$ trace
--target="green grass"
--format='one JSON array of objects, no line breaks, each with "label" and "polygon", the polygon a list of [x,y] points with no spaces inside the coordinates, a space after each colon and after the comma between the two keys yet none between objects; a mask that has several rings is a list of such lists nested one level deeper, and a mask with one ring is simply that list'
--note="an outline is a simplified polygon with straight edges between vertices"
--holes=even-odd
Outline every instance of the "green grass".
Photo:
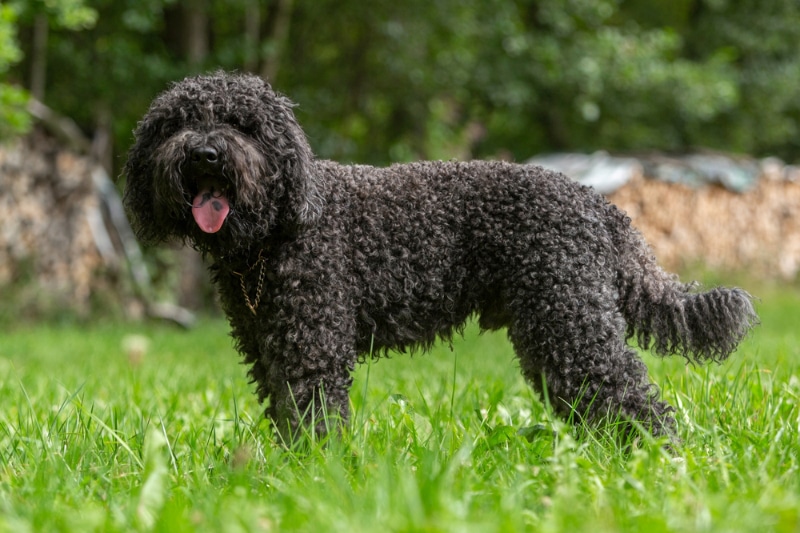
[{"label": "green grass", "polygon": [[[292,452],[273,438],[221,321],[206,321],[190,333],[159,325],[17,326],[0,333],[0,531],[310,531],[314,532],[407,531],[777,531],[800,532],[800,299],[799,291],[774,288],[763,290],[759,307],[763,323],[724,366],[686,367],[681,360],[645,357],[653,377],[678,412],[682,442],[671,456],[656,442],[644,442],[632,449],[620,446],[611,429],[577,430],[556,420],[522,380],[505,336],[468,330],[465,337],[423,356],[397,356],[360,367],[352,392],[353,422],[340,438]],[[135,346],[146,338],[148,349],[139,357]]]}]

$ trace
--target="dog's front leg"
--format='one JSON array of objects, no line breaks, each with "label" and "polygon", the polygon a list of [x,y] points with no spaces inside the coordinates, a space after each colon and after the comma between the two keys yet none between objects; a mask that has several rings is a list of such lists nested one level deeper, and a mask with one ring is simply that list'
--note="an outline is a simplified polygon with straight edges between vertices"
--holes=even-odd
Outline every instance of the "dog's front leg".
[{"label": "dog's front leg", "polygon": [[274,384],[268,413],[284,441],[292,442],[305,433],[309,435],[313,434],[318,437],[339,429],[340,425],[347,422],[349,415],[349,389],[352,382],[349,369],[344,368],[339,371],[293,377],[287,377],[281,385]]},{"label": "dog's front leg", "polygon": [[280,357],[273,359],[268,370],[271,395],[267,413],[273,420],[278,431],[286,442],[291,442],[305,431],[320,436],[337,429],[342,424],[347,422],[349,415],[349,392],[352,382],[352,373],[356,359],[355,347],[351,332],[353,328],[344,328],[340,317],[333,324],[339,327],[323,327],[318,324],[313,328],[304,328],[295,321],[296,326],[286,333],[286,345]]}]

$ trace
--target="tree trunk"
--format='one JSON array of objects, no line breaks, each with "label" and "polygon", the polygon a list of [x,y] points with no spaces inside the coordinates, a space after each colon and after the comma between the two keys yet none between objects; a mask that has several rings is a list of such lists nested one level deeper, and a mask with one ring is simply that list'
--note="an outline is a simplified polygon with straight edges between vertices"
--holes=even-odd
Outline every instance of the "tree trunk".
[{"label": "tree trunk", "polygon": [[209,49],[209,29],[208,6],[206,0],[186,0],[183,5],[183,47],[186,58],[190,64],[197,65],[203,62],[208,55]]},{"label": "tree trunk", "polygon": [[33,27],[31,67],[30,78],[30,90],[33,97],[40,101],[44,101],[46,79],[47,61],[47,45],[49,29],[49,23],[46,13],[40,13],[35,16]]},{"label": "tree trunk", "polygon": [[245,36],[245,54],[243,66],[245,71],[252,72],[257,71],[260,57],[260,26],[261,12],[258,0],[250,0],[247,4],[245,10],[244,32]]},{"label": "tree trunk", "polygon": [[265,39],[269,45],[262,64],[261,72],[261,76],[265,79],[271,82],[277,77],[279,70],[281,57],[288,41],[291,22],[292,11],[294,6],[294,0],[277,0],[273,19],[273,23],[268,34]]},{"label": "tree trunk", "polygon": [[197,66],[205,60],[209,52],[209,27],[208,0],[182,0],[179,4],[165,7],[164,14],[165,29],[163,37],[169,48],[178,56],[186,60],[190,65]]}]

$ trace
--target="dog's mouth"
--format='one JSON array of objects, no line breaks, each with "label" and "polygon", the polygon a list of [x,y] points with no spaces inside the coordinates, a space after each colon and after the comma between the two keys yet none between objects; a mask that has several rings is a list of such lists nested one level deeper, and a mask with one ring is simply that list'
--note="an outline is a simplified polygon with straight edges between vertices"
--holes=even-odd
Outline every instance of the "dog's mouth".
[{"label": "dog's mouth", "polygon": [[216,233],[221,229],[230,211],[230,203],[223,187],[213,181],[205,178],[198,183],[198,192],[192,202],[192,214],[197,225],[203,232],[211,234]]}]

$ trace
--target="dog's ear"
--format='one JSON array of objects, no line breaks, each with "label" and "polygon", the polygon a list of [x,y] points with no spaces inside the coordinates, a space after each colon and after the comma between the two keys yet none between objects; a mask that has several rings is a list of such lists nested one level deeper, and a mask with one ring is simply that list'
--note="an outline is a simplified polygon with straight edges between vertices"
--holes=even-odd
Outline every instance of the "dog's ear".
[{"label": "dog's ear", "polygon": [[143,243],[151,245],[185,237],[187,221],[184,199],[172,183],[159,179],[155,154],[162,143],[180,129],[185,119],[180,106],[175,104],[176,93],[180,86],[176,83],[172,88],[156,97],[134,131],[134,142],[128,152],[126,161],[122,174],[125,178],[125,189],[123,195],[123,204],[135,234]]},{"label": "dog's ear", "polygon": [[305,134],[295,120],[291,109],[292,121],[287,131],[287,135],[291,140],[295,153],[286,161],[286,179],[285,184],[288,213],[291,221],[301,226],[311,225],[321,214],[323,202],[319,181],[321,178],[315,168],[313,154]]},{"label": "dog's ear", "polygon": [[159,138],[157,130],[158,121],[153,120],[140,122],[134,134],[135,140],[129,152],[122,174],[125,180],[125,186],[123,196],[123,204],[135,234],[143,243],[154,244],[166,240],[169,226],[158,219],[155,204],[155,198],[153,180],[152,154],[155,149],[155,140]]},{"label": "dog's ear", "polygon": [[320,177],[315,168],[313,153],[304,132],[297,121],[293,109],[296,105],[286,97],[272,90],[268,83],[264,82],[264,89],[261,96],[262,102],[267,108],[266,120],[261,121],[258,134],[264,146],[268,147],[270,158],[275,162],[283,191],[284,222],[301,227],[311,225],[320,216],[323,206],[323,197],[320,190]]}]

